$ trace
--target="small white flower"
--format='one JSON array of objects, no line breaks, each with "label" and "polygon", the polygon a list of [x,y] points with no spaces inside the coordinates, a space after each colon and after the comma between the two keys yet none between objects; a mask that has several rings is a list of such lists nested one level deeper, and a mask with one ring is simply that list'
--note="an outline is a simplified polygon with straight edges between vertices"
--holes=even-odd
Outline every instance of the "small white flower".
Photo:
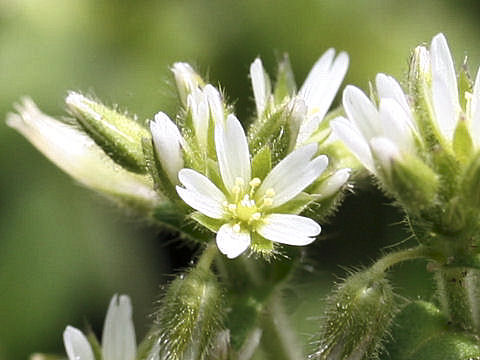
[{"label": "small white flower", "polygon": [[[388,164],[386,154],[382,152],[388,150],[388,154],[415,153],[415,139],[417,131],[406,97],[397,81],[392,77],[379,73],[376,78],[376,86],[378,95],[380,99],[378,110],[370,99],[359,89],[350,85],[345,88],[343,95],[343,103],[347,118],[341,117],[333,120],[331,126],[335,135],[342,140],[363,165],[372,173],[377,174],[376,164],[382,167]],[[371,145],[376,142],[376,146]]]},{"label": "small white flower", "polygon": [[[317,60],[297,95],[290,99],[291,104],[290,107],[296,111],[298,117],[300,108],[304,111],[301,114],[302,120],[297,133],[296,144],[296,148],[306,144],[311,135],[315,132],[324,118],[344,78],[348,68],[349,60],[348,55],[344,52],[339,53],[335,58],[335,49],[329,49]],[[270,80],[263,67],[261,60],[258,58],[250,65],[250,74],[257,110],[257,114],[261,115],[272,101],[272,93]]]},{"label": "small white flower", "polygon": [[210,179],[191,169],[182,169],[179,174],[179,179],[183,187],[177,186],[178,195],[189,205],[196,210],[213,219],[219,219],[223,223],[218,230],[216,239],[219,250],[230,258],[234,258],[240,255],[250,246],[253,234],[256,233],[269,240],[275,242],[293,245],[306,245],[312,242],[320,232],[320,227],[315,221],[298,215],[275,213],[275,209],[291,200],[320,176],[328,164],[326,156],[319,156],[311,160],[317,150],[317,144],[310,144],[294,151],[273,168],[263,181],[258,178],[252,178],[249,149],[244,131],[238,119],[233,115],[229,115],[225,123],[217,123],[215,129],[215,140],[217,157],[221,176],[225,190],[220,190]]},{"label": "small white flower", "polygon": [[307,107],[307,115],[300,128],[297,140],[297,147],[305,143],[308,139],[318,127],[325,116],[344,78],[348,68],[349,60],[348,55],[344,52],[339,53],[335,58],[335,49],[328,49],[314,65],[298,93],[297,97],[303,100]]},{"label": "small white flower", "polygon": [[24,136],[42,153],[59,167],[81,183],[113,198],[128,199],[133,199],[144,204],[149,207],[155,206],[159,200],[158,196],[153,189],[151,182],[145,177],[127,171],[117,164],[90,138],[84,133],[74,127],[59,121],[42,113],[31,99],[25,98],[21,104],[16,106],[17,114],[8,114],[7,124],[17,130]]},{"label": "small white flower", "polygon": [[[136,342],[134,328],[132,320],[132,309],[129,297],[125,295],[114,295],[109,305],[104,325],[102,341],[102,360],[134,360],[136,355]],[[95,360],[91,346],[86,337],[81,331],[68,325],[63,334],[63,338],[65,347],[69,360]]]}]

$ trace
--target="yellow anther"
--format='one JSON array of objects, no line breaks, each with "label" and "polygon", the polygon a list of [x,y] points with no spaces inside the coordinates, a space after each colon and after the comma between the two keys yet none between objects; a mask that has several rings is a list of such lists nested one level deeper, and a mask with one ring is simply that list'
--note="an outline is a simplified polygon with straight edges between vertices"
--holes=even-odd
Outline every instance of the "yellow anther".
[{"label": "yellow anther", "polygon": [[271,198],[265,197],[267,198],[264,198],[263,202],[263,206],[271,206],[273,204],[273,200]]},{"label": "yellow anther", "polygon": [[256,177],[252,179],[249,183],[249,185],[253,188],[257,187],[261,184],[261,180],[258,178]]},{"label": "yellow anther", "polygon": [[243,187],[245,183],[244,179],[240,177],[236,177],[235,180],[235,185],[241,187]]},{"label": "yellow anther", "polygon": [[235,204],[228,204],[228,209],[233,212],[234,211],[237,209],[237,205]]},{"label": "yellow anther", "polygon": [[265,195],[266,197],[270,197],[270,198],[274,196],[275,196],[275,192],[273,188],[269,188],[268,190],[267,188]]},{"label": "yellow anther", "polygon": [[233,231],[237,233],[239,233],[241,229],[240,224],[238,224],[238,223],[233,226]]},{"label": "yellow anther", "polygon": [[241,187],[237,185],[235,185],[232,189],[232,193],[235,194],[235,195],[240,193],[241,191]]},{"label": "yellow anther", "polygon": [[255,220],[259,220],[261,217],[261,213],[259,212],[255,212],[257,213],[252,214],[251,219],[257,221]]}]

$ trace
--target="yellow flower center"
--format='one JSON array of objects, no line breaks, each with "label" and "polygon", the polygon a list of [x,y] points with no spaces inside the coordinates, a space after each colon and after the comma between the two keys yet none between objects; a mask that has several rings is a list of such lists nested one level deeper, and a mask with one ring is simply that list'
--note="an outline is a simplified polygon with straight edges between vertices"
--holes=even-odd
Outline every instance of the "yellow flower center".
[{"label": "yellow flower center", "polygon": [[232,201],[223,203],[234,225],[232,230],[239,232],[243,229],[251,229],[259,221],[261,221],[265,207],[270,207],[273,203],[273,197],[275,193],[273,189],[269,188],[261,198],[255,198],[256,189],[260,186],[261,182],[260,178],[255,178],[250,181],[247,187],[243,178],[235,178],[235,184],[232,190]]}]

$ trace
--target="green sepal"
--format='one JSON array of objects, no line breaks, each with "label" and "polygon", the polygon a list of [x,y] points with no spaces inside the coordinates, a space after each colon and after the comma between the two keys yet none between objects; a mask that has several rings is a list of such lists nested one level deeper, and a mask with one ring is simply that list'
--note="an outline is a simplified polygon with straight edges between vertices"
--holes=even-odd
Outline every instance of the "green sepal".
[{"label": "green sepal", "polygon": [[271,151],[268,145],[265,145],[256,153],[252,160],[252,178],[258,178],[263,181],[271,170],[272,166]]},{"label": "green sepal", "polygon": [[392,161],[390,172],[386,183],[391,185],[391,190],[408,210],[410,212],[415,214],[424,210],[433,204],[436,197],[439,184],[439,179],[435,172],[420,159],[418,157],[405,154],[400,161],[396,160]]},{"label": "green sepal", "polygon": [[266,239],[254,231],[251,235],[251,242],[250,249],[254,252],[263,256],[267,260],[271,258],[274,254],[273,255],[274,248],[274,244],[271,240]]},{"label": "green sepal", "polygon": [[454,133],[453,142],[453,149],[457,159],[462,163],[466,163],[470,159],[471,155],[474,151],[474,146],[468,127],[466,119],[462,116],[458,120],[457,126]]},{"label": "green sepal", "polygon": [[172,201],[177,201],[179,198],[176,192],[174,185],[170,181],[167,174],[164,170],[160,162],[157,154],[156,149],[151,138],[143,138],[141,142],[144,155],[145,162],[145,166],[153,180],[154,188],[165,196]]},{"label": "green sepal", "polygon": [[155,331],[154,329],[150,329],[148,333],[146,334],[144,338],[139,344],[137,347],[137,354],[135,359],[138,360],[150,360],[152,359],[148,357],[151,353],[153,348],[154,348],[156,341],[155,335]]},{"label": "green sepal", "polygon": [[458,78],[458,90],[460,95],[459,98],[460,105],[463,110],[466,111],[467,105],[467,96],[464,94],[473,92],[473,82],[468,68],[467,61],[467,57],[465,57],[464,61],[459,71]]},{"label": "green sepal", "polygon": [[285,120],[284,109],[285,111],[285,106],[279,110],[269,114],[261,121],[257,121],[252,124],[248,131],[248,137],[249,147],[252,153],[256,153],[264,146],[270,143],[270,141],[274,140],[274,135],[278,135],[284,124]]},{"label": "green sepal", "polygon": [[141,141],[144,138],[151,138],[150,132],[136,121],[128,116],[76,93],[70,93],[66,100],[68,110],[77,120],[82,127],[107,154],[116,162],[127,169],[134,172],[141,173],[146,172]]},{"label": "green sepal", "polygon": [[295,197],[284,204],[274,209],[275,214],[276,213],[295,214],[299,214],[305,210],[311,202],[316,200],[319,197],[303,192],[302,192]]},{"label": "green sepal", "polygon": [[215,233],[217,233],[221,226],[225,224],[225,220],[221,219],[214,219],[207,216],[200,212],[197,211],[190,214],[190,217],[209,230]]},{"label": "green sepal", "polygon": [[218,163],[210,159],[206,159],[205,164],[205,176],[211,180],[224,194],[228,193],[228,192],[226,188],[221,177],[221,176],[219,168]]},{"label": "green sepal", "polygon": [[197,267],[181,275],[171,282],[160,303],[160,307],[154,316],[157,331],[154,335],[160,348],[159,358],[173,360],[194,359],[205,360],[210,359],[210,353],[217,335],[223,328],[224,309],[223,302],[223,291],[215,275],[212,271]]},{"label": "green sepal", "polygon": [[464,203],[467,204],[475,209],[480,209],[480,153],[476,152],[472,157],[472,159],[467,166],[461,177],[460,184],[460,189]]},{"label": "green sepal", "polygon": [[211,240],[211,233],[200,226],[192,219],[190,219],[184,214],[189,210],[184,207],[180,207],[177,203],[165,202],[155,208],[152,215],[154,220],[160,224],[180,233],[181,236],[195,242],[205,242]]},{"label": "green sepal", "polygon": [[288,54],[283,54],[282,59],[279,61],[277,75],[274,91],[274,103],[278,104],[282,103],[285,98],[289,97],[293,97],[296,92],[296,85]]},{"label": "green sepal", "polygon": [[89,330],[87,334],[87,339],[91,346],[94,356],[95,360],[102,360],[102,349],[101,345],[96,336],[92,330]]},{"label": "green sepal", "polygon": [[436,306],[431,303],[423,301],[414,301],[407,305],[397,316],[395,320],[395,326],[392,327],[392,340],[386,346],[388,352],[392,360],[435,360],[439,359],[446,360],[462,360],[475,359],[480,356],[480,346],[475,336],[464,332],[454,331],[449,325],[447,319]]}]

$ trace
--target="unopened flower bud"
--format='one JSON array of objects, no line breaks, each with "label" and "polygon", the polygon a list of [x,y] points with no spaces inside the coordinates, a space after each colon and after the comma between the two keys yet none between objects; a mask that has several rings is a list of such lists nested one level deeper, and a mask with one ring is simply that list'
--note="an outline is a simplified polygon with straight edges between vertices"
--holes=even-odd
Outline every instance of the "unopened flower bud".
[{"label": "unopened flower bud", "polygon": [[115,161],[126,168],[131,171],[142,173],[146,172],[142,146],[142,138],[151,138],[148,130],[132,119],[86,97],[75,92],[71,92],[66,99],[67,108],[84,129],[107,154]]},{"label": "unopened flower bud", "polygon": [[173,72],[175,79],[180,99],[183,105],[186,106],[188,97],[194,90],[200,88],[204,86],[204,82],[200,75],[195,72],[191,66],[187,63],[181,62],[177,62],[172,66],[171,71]]},{"label": "unopened flower bud", "polygon": [[338,285],[333,295],[329,298],[326,313],[320,334],[320,339],[317,350],[310,359],[331,360],[360,360],[373,358],[379,351],[383,340],[388,332],[390,324],[396,311],[392,287],[386,279],[369,271],[352,274],[342,283]]},{"label": "unopened flower bud", "polygon": [[40,151],[60,168],[82,184],[95,190],[123,204],[150,209],[156,206],[160,200],[154,190],[151,180],[144,176],[133,173],[126,170],[111,159],[104,152],[91,138],[75,127],[57,120],[42,113],[30,99],[24,99],[22,104],[16,107],[18,114],[8,114],[7,124],[17,130],[23,135]]},{"label": "unopened flower bud", "polygon": [[161,305],[156,316],[157,333],[153,336],[157,338],[160,359],[178,360],[187,359],[208,359],[217,338],[222,330],[222,322],[223,316],[221,303],[222,299],[222,293],[215,275],[210,271],[197,267],[186,274],[180,276],[170,284],[162,300]]}]

